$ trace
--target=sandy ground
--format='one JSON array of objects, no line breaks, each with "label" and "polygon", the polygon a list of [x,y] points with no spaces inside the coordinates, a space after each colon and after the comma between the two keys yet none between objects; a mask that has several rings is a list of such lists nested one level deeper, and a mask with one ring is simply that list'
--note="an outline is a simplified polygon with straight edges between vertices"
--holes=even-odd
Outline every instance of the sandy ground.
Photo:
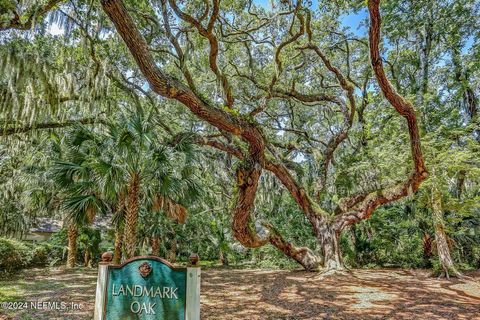
[{"label": "sandy ground", "polygon": [[[332,275],[326,275],[296,271],[281,271],[221,269],[204,269],[202,275],[201,318],[206,320],[229,319],[280,319],[284,320],[309,319],[480,319],[480,272],[469,273],[470,279],[458,279],[448,280],[429,277],[427,272],[419,270],[358,270]],[[96,270],[77,269],[73,271],[36,269],[25,271],[20,278],[0,280],[0,301],[25,301],[64,302],[68,305],[60,310],[48,308],[33,310],[29,308],[22,310],[0,310],[0,319],[92,319],[96,279]],[[77,310],[72,310],[72,302],[77,306]]]}]

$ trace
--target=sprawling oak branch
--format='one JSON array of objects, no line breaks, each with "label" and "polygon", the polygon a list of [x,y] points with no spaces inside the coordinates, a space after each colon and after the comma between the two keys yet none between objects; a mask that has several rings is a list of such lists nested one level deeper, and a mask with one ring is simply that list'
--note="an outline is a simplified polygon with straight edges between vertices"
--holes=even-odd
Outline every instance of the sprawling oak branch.
[{"label": "sprawling oak branch", "polygon": [[[158,68],[148,48],[148,46],[144,38],[140,33],[121,0],[102,0],[102,5],[105,11],[111,20],[133,56],[138,66],[146,78],[152,90],[158,94],[164,97],[176,100],[184,105],[194,114],[199,118],[222,130],[242,137],[243,140],[249,143],[249,152],[257,157],[262,158],[265,145],[264,139],[257,127],[239,117],[224,111],[211,105],[196,95],[192,90],[177,79],[165,73]],[[262,159],[258,159],[262,163]]]},{"label": "sprawling oak branch", "polygon": [[284,240],[282,236],[271,226],[265,225],[270,233],[269,238],[269,242],[277,248],[286,255],[290,257],[296,261],[303,266],[305,270],[309,271],[313,271],[317,269],[320,262],[319,257],[310,249],[306,247],[295,247],[290,243]]},{"label": "sprawling oak branch", "polygon": [[262,172],[262,168],[260,164],[256,162],[252,159],[248,159],[248,161],[244,161],[239,167],[236,172],[237,185],[238,189],[237,199],[235,207],[233,211],[233,217],[232,228],[235,238],[246,247],[253,248],[259,247],[269,242],[268,237],[264,239],[259,238],[255,230],[254,225],[251,217],[253,212],[255,198],[258,186],[258,182]]},{"label": "sprawling oak branch", "polygon": [[307,94],[299,92],[293,88],[286,90],[281,88],[275,87],[269,87],[259,82],[252,76],[247,75],[241,73],[235,66],[237,73],[237,75],[243,78],[250,80],[257,88],[269,93],[271,97],[286,99],[294,99],[298,101],[306,104],[310,103],[314,104],[324,102],[328,102],[340,105],[343,103],[337,96],[321,93],[311,94]]},{"label": "sprawling oak branch", "polygon": [[368,194],[355,195],[347,199],[342,199],[336,212],[344,212],[337,217],[335,224],[337,229],[341,229],[348,225],[369,217],[378,206],[397,200],[408,195],[409,193],[417,191],[421,183],[428,175],[421,149],[420,138],[415,111],[411,103],[401,96],[394,88],[387,78],[383,68],[383,65],[379,50],[381,19],[379,8],[380,0],[369,0],[368,5],[370,16],[371,24],[369,32],[370,48],[370,56],[372,67],[379,85],[385,97],[401,116],[405,118],[407,122],[409,132],[412,156],[414,164],[413,172],[406,181],[400,183]]},{"label": "sprawling oak branch", "polygon": [[298,0],[296,5],[290,29],[290,34],[296,20],[297,16],[300,22],[300,27],[297,33],[293,34],[291,37],[280,43],[277,47],[275,51],[274,57],[274,61],[277,69],[276,72],[272,78],[269,87],[271,89],[273,89],[276,83],[283,71],[283,65],[280,57],[282,50],[292,43],[298,40],[305,32],[305,20],[303,16],[300,12],[300,10],[302,7],[302,0]]},{"label": "sprawling oak branch", "polygon": [[302,209],[307,216],[311,222],[314,221],[318,224],[318,220],[324,218],[319,214],[321,210],[318,208],[314,208],[314,204],[310,198],[307,194],[305,189],[301,186],[298,183],[286,167],[282,163],[273,161],[266,161],[265,166],[266,169],[274,174],[282,183],[290,193]]},{"label": "sprawling oak branch", "polygon": [[[341,200],[333,215],[323,211],[308,195],[306,189],[296,177],[285,159],[280,156],[275,147],[285,148],[289,152],[304,149],[293,142],[279,143],[268,141],[278,139],[275,135],[271,136],[262,130],[270,128],[270,120],[278,125],[273,130],[291,132],[301,138],[297,142],[308,142],[310,150],[316,147],[312,142],[323,144],[323,162],[318,190],[324,189],[336,149],[347,139],[354,120],[355,104],[354,80],[351,80],[350,49],[346,38],[347,67],[344,75],[315,43],[311,22],[312,17],[308,9],[302,7],[302,0],[287,4],[290,10],[266,17],[250,12],[251,1],[248,12],[255,20],[242,24],[246,30],[237,29],[235,20],[230,24],[228,14],[222,18],[220,0],[205,0],[199,16],[191,13],[175,0],[160,0],[160,12],[166,37],[170,44],[165,51],[162,41],[154,41],[154,29],[145,38],[140,32],[129,13],[121,0],[101,0],[102,7],[121,36],[153,92],[162,97],[175,100],[185,106],[199,119],[219,129],[220,135],[194,136],[193,141],[198,144],[212,147],[237,157],[240,163],[237,172],[237,198],[233,213],[232,229],[235,236],[245,247],[257,247],[268,242],[310,270],[319,264],[314,252],[305,248],[298,248],[287,242],[271,225],[263,224],[271,232],[262,238],[256,232],[252,217],[259,180],[263,170],[271,171],[289,192],[310,222],[320,245],[326,269],[342,267],[339,239],[340,233],[345,226],[369,217],[378,206],[398,199],[417,190],[427,174],[421,151],[417,122],[413,106],[396,92],[386,77],[379,52],[380,28],[379,0],[369,0],[369,8],[371,20],[370,37],[370,55],[372,68],[384,96],[400,115],[407,120],[414,165],[413,173],[404,181],[378,191],[354,195]],[[187,68],[187,53],[192,42],[188,35],[195,31],[208,42],[208,66],[224,89],[225,102],[221,104],[198,91],[192,72],[197,72],[195,64]],[[343,124],[330,125],[330,140],[323,143],[295,124],[304,120],[295,115],[293,106],[298,103],[304,105],[336,106],[334,112],[343,112]],[[47,4],[36,11],[26,23],[21,24],[19,16],[0,28],[28,29],[32,26],[36,17],[52,9],[60,0],[45,0]],[[129,92],[139,101],[137,91],[145,95],[153,106],[158,105],[143,87],[111,73],[109,77],[122,89]],[[183,74],[176,78],[162,69],[152,55],[155,51],[166,52],[175,58],[174,62]],[[263,45],[269,48],[275,72],[271,80],[259,76],[255,71],[268,67],[268,63],[256,61],[257,55],[264,55]],[[316,63],[306,57],[305,50],[312,50],[339,84],[324,84],[324,75],[316,73]],[[247,78],[252,85],[242,86],[240,81],[234,84],[246,94],[234,96],[229,81],[237,81],[234,76],[227,78],[222,63],[235,70],[241,81]],[[280,28],[280,35],[270,35],[269,31],[278,16],[292,14],[290,28]],[[52,128],[70,125],[70,123],[54,123],[4,130],[3,135],[45,128]],[[232,59],[229,54],[238,48],[239,41],[247,48],[247,63],[236,63],[242,58],[238,54]],[[270,115],[265,101],[282,100],[277,115]],[[320,76],[320,92],[302,92],[318,82],[310,81],[315,76]],[[82,24],[77,22],[91,45],[92,57],[97,64],[93,41]],[[241,115],[236,111],[244,110],[242,103],[254,107],[250,115]],[[234,135],[240,137],[247,146],[247,150],[230,137]],[[306,89],[296,89],[297,78],[304,80]],[[235,103],[243,107],[233,112],[222,107],[226,104],[230,109]],[[293,48],[299,53],[288,58],[294,43],[304,46]],[[154,18],[155,32],[161,27]],[[149,44],[159,45],[161,49],[149,48]],[[299,77],[299,70],[305,70],[305,76]],[[174,135],[168,126],[163,125],[169,134]],[[288,76],[293,76],[290,88],[285,84],[291,80]],[[305,47],[302,39],[306,37],[308,41]],[[190,25],[185,30],[182,21]],[[281,19],[280,23],[287,23],[287,19]],[[257,54],[252,49],[261,49]],[[220,59],[223,49],[226,54]],[[151,3],[153,8],[159,3]],[[171,13],[176,15],[172,20]]]},{"label": "sprawling oak branch", "polygon": [[[174,99],[185,105],[190,111],[201,119],[222,130],[242,137],[242,139],[249,143],[249,153],[253,157],[263,166],[265,165],[264,157],[265,141],[260,131],[254,125],[220,109],[214,107],[201,99],[189,88],[176,79],[166,74],[159,69],[155,63],[148,49],[148,46],[145,40],[138,30],[126,9],[121,0],[102,0],[102,5],[105,11],[110,18],[132,54],[137,64],[149,83],[153,91],[164,97]],[[295,193],[294,198],[302,201],[301,207],[304,207],[303,203],[310,202],[304,191],[302,192],[295,188],[287,188]],[[280,180],[285,180],[292,181],[293,179],[287,170],[275,170],[275,174],[284,175],[288,174],[287,178],[283,177],[279,177]]]},{"label": "sprawling oak branch", "polygon": [[87,124],[102,123],[105,121],[97,118],[82,118],[84,119],[70,120],[59,122],[50,122],[28,125],[20,127],[7,128],[3,130],[0,130],[0,136],[4,136],[16,134],[21,133],[25,133],[33,130],[44,129],[48,129],[61,128],[78,124]]},{"label": "sprawling oak branch", "polygon": [[[369,6],[372,22],[370,33],[370,48],[371,64],[382,92],[398,113],[407,120],[414,163],[414,172],[406,181],[372,193],[355,195],[349,198],[341,200],[333,218],[322,210],[308,196],[304,187],[299,184],[283,162],[279,160],[272,145],[267,142],[260,128],[253,122],[240,115],[225,111],[198,95],[189,74],[184,74],[189,86],[185,85],[179,80],[165,73],[158,67],[150,53],[147,43],[135,25],[121,0],[102,0],[102,6],[126,44],[140,69],[155,93],[183,104],[197,117],[219,129],[223,135],[232,134],[241,137],[248,145],[248,151],[244,151],[229,142],[225,143],[218,139],[198,137],[194,140],[197,144],[210,146],[236,156],[241,162],[237,175],[238,196],[234,210],[232,227],[235,237],[246,247],[257,247],[268,242],[309,269],[316,265],[315,253],[292,246],[272,229],[268,237],[262,238],[258,236],[252,222],[252,215],[259,179],[263,169],[270,171],[280,180],[298,204],[310,222],[321,245],[325,264],[329,268],[336,268],[342,265],[338,240],[339,234],[345,226],[369,217],[378,206],[398,199],[417,190],[421,182],[427,175],[421,151],[417,122],[413,106],[394,90],[384,73],[379,51],[379,41],[380,19],[378,7],[379,0],[370,1]],[[312,33],[309,29],[309,14],[306,21],[300,12],[298,3],[290,31],[291,37],[278,47],[275,53],[277,72],[269,85],[260,85],[253,76],[246,76],[233,65],[238,75],[248,79],[259,89],[266,92],[269,98],[275,97],[313,103],[324,102],[333,103],[340,106],[345,120],[343,127],[326,144],[324,170],[324,179],[335,150],[347,137],[353,122],[355,111],[354,87],[349,77],[349,70],[346,77],[336,68],[319,48],[312,45]],[[309,39],[309,46],[302,49],[312,49],[319,57],[328,70],[333,73],[345,95],[346,102],[336,97],[323,94],[309,95],[298,93],[293,86],[291,90],[278,89],[275,84],[283,69],[279,56],[283,47],[298,40],[306,32]],[[206,27],[201,23],[209,14],[210,9],[208,5],[202,17],[197,19],[180,10],[174,0],[167,0],[179,18],[192,24],[200,34],[210,41],[210,68],[221,79],[221,74],[216,63],[218,52],[218,42],[213,32],[215,22],[219,16],[218,1],[214,1],[213,9]],[[174,38],[169,25],[166,9],[166,0],[162,0],[162,12],[169,39],[181,60],[184,59],[182,49]],[[292,29],[297,17],[300,23],[300,30],[293,34]],[[229,88],[226,93],[229,107],[234,102],[228,96]]]},{"label": "sprawling oak branch", "polygon": [[15,11],[13,13],[13,18],[5,24],[0,24],[0,30],[16,29],[21,30],[26,30],[31,29],[34,24],[35,20],[54,8],[57,5],[65,0],[49,0],[46,4],[35,9],[30,13],[26,19],[21,17],[22,14]]},{"label": "sprawling oak branch", "polygon": [[415,111],[411,103],[404,98],[399,94],[388,80],[385,73],[379,50],[381,18],[379,10],[379,6],[380,0],[370,0],[368,6],[370,14],[371,24],[369,31],[371,64],[380,87],[385,97],[401,116],[403,116],[407,121],[410,138],[411,150],[414,163],[414,171],[415,179],[413,187],[416,191],[421,182],[426,176],[427,171],[425,166],[421,148],[419,133]]},{"label": "sprawling oak branch", "polygon": [[[325,149],[323,156],[324,157],[321,172],[320,179],[317,188],[317,194],[319,195],[324,189],[326,185],[327,176],[330,164],[333,159],[334,153],[342,142],[347,139],[349,131],[352,126],[356,108],[356,104],[354,94],[354,86],[343,74],[338,68],[334,66],[324,53],[320,49],[317,45],[310,43],[306,48],[313,50],[320,58],[327,69],[334,74],[340,86],[344,91],[348,101],[349,109],[341,103],[341,107],[343,107],[344,119],[344,125],[342,129],[330,138]],[[349,58],[347,55],[347,62]]]},{"label": "sprawling oak branch", "polygon": [[170,24],[169,18],[167,10],[167,0],[161,0],[161,8],[164,25],[165,31],[168,38],[170,42],[173,46],[177,54],[179,61],[179,65],[182,72],[190,88],[194,91],[197,89],[195,85],[194,80],[187,66],[186,62],[186,58],[183,50],[180,45],[177,38],[173,34],[171,29]]},{"label": "sprawling oak branch", "polygon": [[[188,87],[173,77],[164,73],[158,68],[149,51],[147,43],[138,30],[121,0],[102,0],[102,6],[126,44],[140,69],[146,78],[153,91],[164,97],[176,100],[185,105],[193,114],[224,132],[228,132],[239,136],[248,143],[248,159],[244,160],[244,164],[253,164],[241,174],[246,178],[245,183],[239,183],[239,194],[234,211],[234,221],[232,226],[237,239],[244,245],[248,247],[254,247],[265,243],[269,240],[259,239],[247,222],[250,218],[257,187],[258,179],[265,164],[265,140],[260,130],[254,125],[244,120],[239,117],[216,108],[200,98]],[[310,217],[314,217],[312,205],[304,190],[299,188],[288,171],[281,165],[274,165],[276,175],[281,174],[280,180],[289,182],[287,189],[294,193],[294,198],[300,200],[301,207],[309,207]],[[200,142],[234,154],[238,156],[244,156],[231,149],[225,149],[223,144],[212,141],[200,140]]]},{"label": "sprawling oak branch", "polygon": [[213,11],[208,24],[207,28],[203,27],[200,21],[182,11],[177,5],[175,0],[169,0],[170,5],[175,13],[183,20],[192,24],[202,36],[208,39],[210,46],[209,61],[210,67],[213,72],[220,81],[226,96],[226,105],[231,108],[233,107],[234,101],[232,90],[227,78],[220,70],[218,66],[217,59],[219,51],[219,47],[217,38],[214,33],[214,27],[215,23],[218,18],[220,9],[219,4],[219,0],[213,0]]}]

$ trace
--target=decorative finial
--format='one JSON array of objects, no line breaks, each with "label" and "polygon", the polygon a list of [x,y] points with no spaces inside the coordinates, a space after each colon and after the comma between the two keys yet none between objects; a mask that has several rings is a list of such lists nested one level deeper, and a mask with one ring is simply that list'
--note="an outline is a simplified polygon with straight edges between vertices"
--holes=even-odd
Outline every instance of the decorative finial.
[{"label": "decorative finial", "polygon": [[104,252],[101,257],[101,262],[104,263],[108,263],[112,261],[113,259],[113,253],[109,251],[108,252]]},{"label": "decorative finial", "polygon": [[199,261],[199,255],[196,253],[192,253],[189,258],[190,264],[192,266],[197,266],[197,265]]}]

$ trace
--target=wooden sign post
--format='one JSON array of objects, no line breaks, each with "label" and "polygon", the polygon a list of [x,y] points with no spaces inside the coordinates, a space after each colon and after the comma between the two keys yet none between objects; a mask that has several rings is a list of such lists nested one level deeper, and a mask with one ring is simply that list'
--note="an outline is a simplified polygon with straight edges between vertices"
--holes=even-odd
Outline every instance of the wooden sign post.
[{"label": "wooden sign post", "polygon": [[200,268],[195,266],[186,268],[176,268],[164,259],[152,256],[140,256],[129,260],[118,266],[111,265],[107,262],[101,262],[99,266],[96,294],[94,320],[144,319],[187,320],[200,320]]}]

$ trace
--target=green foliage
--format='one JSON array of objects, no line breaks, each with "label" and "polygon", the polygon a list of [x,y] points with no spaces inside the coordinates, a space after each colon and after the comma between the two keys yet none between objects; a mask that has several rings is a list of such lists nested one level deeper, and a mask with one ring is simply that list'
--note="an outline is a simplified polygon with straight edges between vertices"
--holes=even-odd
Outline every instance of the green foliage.
[{"label": "green foliage", "polygon": [[[396,205],[378,209],[373,217],[367,221],[362,222],[353,226],[342,236],[342,247],[344,248],[345,260],[348,264],[354,267],[370,266],[412,268],[425,266],[425,262],[423,258],[422,241],[422,232],[411,211],[411,205],[407,202],[404,206]],[[410,208],[407,212],[404,208]]]},{"label": "green foliage", "polygon": [[294,261],[283,254],[273,246],[265,246],[253,250],[251,258],[251,265],[255,267],[267,269],[298,269],[298,264]]},{"label": "green foliage", "polygon": [[67,240],[67,233],[66,229],[61,229],[60,231],[53,234],[47,241],[33,244],[35,250],[35,254],[33,263],[41,265],[51,265],[59,263],[66,259],[67,246],[66,248]]},{"label": "green foliage", "polygon": [[26,267],[31,263],[33,255],[31,250],[28,246],[21,242],[13,239],[5,238],[0,238],[0,271],[12,272]]},{"label": "green foliage", "polygon": [[58,263],[65,257],[65,249],[66,233],[62,230],[61,232],[55,233],[48,241],[35,243],[7,238],[0,238],[0,270],[9,272],[13,272],[22,268],[37,267],[43,267]]},{"label": "green foliage", "polygon": [[77,241],[79,245],[78,248],[80,252],[84,252],[88,250],[90,253],[94,261],[100,258],[102,252],[100,250],[100,244],[102,240],[101,234],[100,230],[89,227],[84,227],[79,230],[79,234],[77,238]]},{"label": "green foliage", "polygon": [[[60,126],[51,130],[29,130],[24,134],[0,136],[0,236],[22,238],[40,217],[51,216],[80,225],[78,259],[88,249],[96,258],[101,250],[111,249],[113,238],[87,227],[93,215],[111,218],[115,226],[122,227],[124,210],[117,210],[132,174],[140,175],[138,245],[148,254],[150,237],[161,237],[160,253],[164,256],[177,244],[176,252],[184,261],[192,251],[199,253],[202,260],[218,261],[222,253],[232,263],[251,261],[262,267],[290,267],[293,263],[270,245],[254,250],[246,250],[232,238],[230,212],[235,203],[235,169],[244,163],[227,154],[195,146],[198,137],[213,140],[249,153],[248,146],[240,136],[219,129],[199,119],[176,102],[164,99],[149,89],[144,77],[97,2],[75,1],[62,3],[62,13],[54,8],[46,20],[37,16],[30,35],[13,30],[0,33],[0,131],[90,117],[95,123]],[[365,20],[360,31],[344,26],[351,14],[366,14],[366,0],[319,1],[297,12],[310,20],[311,40],[355,89],[356,112],[351,123],[344,117],[347,99],[335,75],[307,45],[306,33],[292,42],[292,35],[302,28],[288,1],[272,1],[272,10],[251,2],[226,0],[220,2],[220,17],[212,29],[220,44],[216,63],[225,80],[211,71],[210,42],[174,13],[167,3],[167,16],[183,53],[176,52],[166,36],[159,1],[129,1],[124,1],[145,40],[158,67],[170,77],[184,81],[190,73],[197,97],[235,122],[243,119],[262,133],[267,144],[264,156],[269,161],[282,163],[302,190],[309,194],[315,208],[330,219],[342,197],[371,192],[404,180],[412,172],[407,124],[385,100],[373,76],[370,65]],[[476,0],[438,1],[382,1],[382,55],[387,75],[396,90],[414,104],[421,130],[422,149],[430,175],[416,195],[409,194],[402,202],[375,210],[370,219],[350,227],[342,233],[341,242],[346,263],[355,267],[425,267],[438,264],[434,251],[426,255],[424,239],[435,237],[431,219],[433,189],[439,189],[446,234],[452,242],[452,256],[464,268],[480,267],[480,160],[478,116],[480,77],[479,8]],[[268,221],[289,242],[321,252],[308,219],[279,180],[264,169],[252,214],[252,231],[262,232],[262,221]],[[37,244],[31,252],[35,264],[53,263],[65,257],[66,233],[62,231],[43,244]],[[16,10],[21,23],[47,1],[0,1],[0,25],[10,22]],[[167,208],[155,206],[159,196],[166,197],[188,209],[186,224],[178,224],[168,217]],[[183,1],[180,8],[195,17],[203,16],[205,1]],[[333,153],[327,170],[325,162],[326,152],[338,133],[348,128],[348,136]],[[228,81],[236,105],[226,108],[223,81]],[[292,96],[296,94],[308,97],[324,95],[331,98],[308,103]],[[52,27],[60,27],[64,34],[55,37],[47,31]]]},{"label": "green foliage", "polygon": [[31,250],[33,253],[32,259],[29,266],[49,266],[61,263],[63,261],[66,259],[66,253],[67,233],[65,229],[61,229],[59,232],[53,233],[51,237],[47,241],[41,242],[36,243],[24,242]]},{"label": "green foliage", "polygon": [[49,241],[47,242],[29,244],[33,251],[33,257],[31,262],[31,266],[38,266],[42,267],[49,266],[59,263],[62,259],[64,255],[65,247],[62,245],[57,245],[53,244]]}]

